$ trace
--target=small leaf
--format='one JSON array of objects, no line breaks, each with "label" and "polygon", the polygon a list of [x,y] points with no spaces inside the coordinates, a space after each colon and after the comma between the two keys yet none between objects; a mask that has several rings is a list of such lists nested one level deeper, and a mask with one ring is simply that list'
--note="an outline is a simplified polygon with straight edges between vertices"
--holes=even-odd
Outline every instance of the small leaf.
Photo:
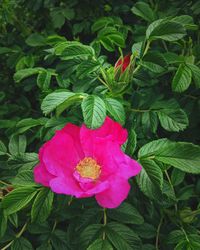
[{"label": "small leaf", "polygon": [[26,138],[24,135],[13,135],[10,140],[9,143],[9,152],[13,155],[18,155],[24,153],[26,149],[26,143],[27,145]]},{"label": "small leaf", "polygon": [[12,191],[5,196],[2,202],[2,207],[6,210],[6,214],[9,215],[18,211],[25,207],[33,198],[36,194],[37,192],[35,188],[33,187],[19,187],[21,188],[17,188]]},{"label": "small leaf", "polygon": [[43,71],[39,73],[37,79],[37,84],[41,89],[46,90],[49,88],[51,80],[51,76],[52,76],[51,72],[47,71]]},{"label": "small leaf", "polygon": [[192,78],[192,74],[190,68],[186,65],[181,63],[173,79],[172,84],[172,90],[175,92],[182,92],[186,90],[190,86]]},{"label": "small leaf", "polygon": [[7,149],[3,142],[1,140],[0,143],[0,155],[5,155],[7,153]]},{"label": "small leaf", "polygon": [[123,125],[125,122],[125,113],[123,105],[118,101],[115,99],[111,98],[107,98],[103,101],[105,101],[106,108],[107,110],[115,120]]},{"label": "small leaf", "polygon": [[106,107],[104,102],[101,98],[97,96],[92,95],[87,97],[83,100],[81,107],[82,107],[82,109],[85,125],[86,123],[87,127],[94,129],[100,127],[103,123],[105,119],[106,115]]},{"label": "small leaf", "polygon": [[32,222],[36,222],[41,223],[45,221],[49,215],[51,211],[52,207],[53,200],[54,194],[55,193],[51,192],[52,191],[46,188],[43,188],[37,195],[34,201],[31,212],[31,216]]}]

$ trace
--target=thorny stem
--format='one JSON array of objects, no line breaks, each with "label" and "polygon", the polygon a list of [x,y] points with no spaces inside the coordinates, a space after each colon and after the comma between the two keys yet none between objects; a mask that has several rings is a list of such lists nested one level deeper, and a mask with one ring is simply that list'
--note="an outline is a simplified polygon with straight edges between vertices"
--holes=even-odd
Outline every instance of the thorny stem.
[{"label": "thorny stem", "polygon": [[[20,238],[21,236],[24,232],[25,231],[28,224],[28,222],[26,222],[22,228],[15,236],[16,238]],[[6,246],[1,249],[2,250],[6,250],[7,249],[13,244],[14,240],[13,240],[9,242]]]},{"label": "thorny stem", "polygon": [[[167,170],[165,170],[165,174],[167,178],[171,188],[175,194],[175,191],[173,185],[169,176]],[[175,206],[174,204],[176,213],[178,212],[178,208],[176,203]]]},{"label": "thorny stem", "polygon": [[156,249],[159,250],[159,246],[158,248],[159,243],[159,239],[160,231],[163,221],[163,215],[162,215],[157,229],[156,240]]},{"label": "thorny stem", "polygon": [[[104,227],[105,227],[107,223],[107,219],[106,208],[103,209],[103,213]],[[103,235],[103,240],[105,240],[106,235],[104,230]]]}]

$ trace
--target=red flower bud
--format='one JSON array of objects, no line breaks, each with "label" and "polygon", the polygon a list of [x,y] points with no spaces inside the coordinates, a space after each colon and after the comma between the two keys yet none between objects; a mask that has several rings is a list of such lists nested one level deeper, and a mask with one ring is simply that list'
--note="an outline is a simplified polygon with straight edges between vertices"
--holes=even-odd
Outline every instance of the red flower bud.
[{"label": "red flower bud", "polygon": [[115,70],[119,67],[121,67],[121,72],[123,73],[129,65],[130,63],[131,54],[126,55],[124,58],[120,59],[122,58],[118,59],[118,60],[115,65]]}]

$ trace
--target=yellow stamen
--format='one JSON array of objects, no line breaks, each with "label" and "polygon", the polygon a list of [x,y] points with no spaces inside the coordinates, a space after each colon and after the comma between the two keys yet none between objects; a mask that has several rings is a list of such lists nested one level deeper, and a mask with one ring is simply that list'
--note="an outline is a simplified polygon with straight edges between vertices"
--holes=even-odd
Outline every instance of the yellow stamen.
[{"label": "yellow stamen", "polygon": [[99,178],[101,172],[101,168],[93,158],[89,157],[85,157],[84,159],[80,161],[76,167],[76,171],[80,174],[81,177],[85,178],[89,178],[95,180]]}]

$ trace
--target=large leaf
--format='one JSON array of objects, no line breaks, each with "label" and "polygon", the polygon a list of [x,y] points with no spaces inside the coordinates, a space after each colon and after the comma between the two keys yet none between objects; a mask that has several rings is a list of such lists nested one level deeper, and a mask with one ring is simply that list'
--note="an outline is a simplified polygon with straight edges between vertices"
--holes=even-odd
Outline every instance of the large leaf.
[{"label": "large leaf", "polygon": [[150,159],[154,159],[179,169],[185,172],[196,174],[200,173],[200,147],[191,143],[181,142],[173,142],[167,139],[160,139],[151,142],[143,146],[139,151],[138,155],[140,159],[148,158]]},{"label": "large leaf", "polygon": [[[62,111],[70,105],[72,104],[74,100],[73,98],[75,97],[75,101],[78,99],[76,98],[80,99],[84,97],[80,94],[78,94],[71,92],[63,91],[61,92],[54,92],[50,94],[45,97],[42,103],[41,108],[44,114],[48,114],[57,108],[61,107],[62,105]],[[64,109],[63,108],[62,104],[63,106],[64,104]]]},{"label": "large leaf", "polygon": [[144,159],[140,161],[140,162],[143,168],[139,175],[137,177],[137,179],[136,179],[139,186],[143,193],[147,195],[149,198],[154,199],[158,198],[160,195],[162,190],[163,184],[163,176],[162,172],[160,168],[153,160],[148,159]]},{"label": "large leaf", "polygon": [[172,90],[175,92],[182,92],[186,90],[190,85],[191,84],[192,76],[191,70],[188,66],[184,64],[180,64],[180,65],[173,79],[172,84]]},{"label": "large leaf", "polygon": [[200,88],[200,68],[198,66],[191,64],[187,64],[187,65],[190,69],[192,73],[192,77],[196,85],[196,87]]},{"label": "large leaf", "polygon": [[140,17],[149,22],[151,22],[155,20],[155,14],[149,5],[150,4],[148,4],[144,2],[138,2],[132,7],[131,11],[136,15]]},{"label": "large leaf", "polygon": [[14,241],[11,246],[11,250],[32,250],[33,248],[31,243],[26,238],[22,237],[19,238],[18,236]]},{"label": "large leaf", "polygon": [[125,250],[123,249],[129,250],[133,250],[131,249],[137,250],[141,249],[141,242],[139,238],[136,233],[135,233],[128,227],[122,224],[114,222],[111,222],[107,224],[106,229],[106,235],[110,241],[117,250]]},{"label": "large leaf", "polygon": [[180,39],[184,37],[186,33],[184,26],[177,22],[160,19],[159,19],[150,24],[148,28],[147,27],[146,35],[147,39],[152,40],[160,39],[168,41],[175,41]]},{"label": "large leaf", "polygon": [[111,117],[112,115],[114,119],[123,125],[125,121],[125,113],[123,105],[118,101],[115,99],[111,98],[107,98],[103,101],[105,101],[107,111],[111,114]]},{"label": "large leaf", "polygon": [[7,227],[7,215],[6,215],[4,210],[0,208],[0,239],[3,237],[6,231]]},{"label": "large leaf", "polygon": [[107,212],[109,217],[120,222],[132,224],[142,224],[144,221],[143,217],[141,215],[137,210],[137,209],[130,204],[125,202],[118,207],[119,208],[113,209],[109,209]]},{"label": "large leaf", "polygon": [[13,191],[6,195],[2,202],[2,206],[5,210],[7,215],[9,215],[18,211],[25,207],[33,198],[36,194],[37,192],[36,188],[32,187],[21,187],[13,190]]},{"label": "large leaf", "polygon": [[102,232],[102,225],[100,224],[94,224],[90,225],[83,230],[80,235],[79,240],[80,245],[79,247],[81,246],[82,248],[80,249],[85,249],[95,240],[99,237]]},{"label": "large leaf", "polygon": [[112,244],[111,246],[110,243],[106,240],[100,239],[98,239],[94,241],[87,249],[88,250],[113,250]]},{"label": "large leaf", "polygon": [[31,218],[33,222],[36,221],[39,223],[40,223],[44,222],[49,215],[51,211],[52,207],[53,200],[54,194],[50,189],[44,188],[37,194],[37,195],[34,201],[31,212]]},{"label": "large leaf", "polygon": [[100,127],[103,123],[105,119],[106,115],[106,107],[104,102],[101,98],[97,96],[91,95],[84,99],[81,106],[82,108],[83,113],[84,121],[87,126],[88,127],[94,129]]},{"label": "large leaf", "polygon": [[37,74],[44,71],[44,69],[39,67],[35,68],[32,68],[22,69],[18,71],[14,74],[14,80],[17,82],[19,82],[25,78],[26,78],[33,75]]},{"label": "large leaf", "polygon": [[187,127],[189,122],[188,119],[187,114],[181,109],[161,109],[161,110],[157,112],[161,125],[163,128],[169,131],[173,131],[177,132],[183,130]]}]

